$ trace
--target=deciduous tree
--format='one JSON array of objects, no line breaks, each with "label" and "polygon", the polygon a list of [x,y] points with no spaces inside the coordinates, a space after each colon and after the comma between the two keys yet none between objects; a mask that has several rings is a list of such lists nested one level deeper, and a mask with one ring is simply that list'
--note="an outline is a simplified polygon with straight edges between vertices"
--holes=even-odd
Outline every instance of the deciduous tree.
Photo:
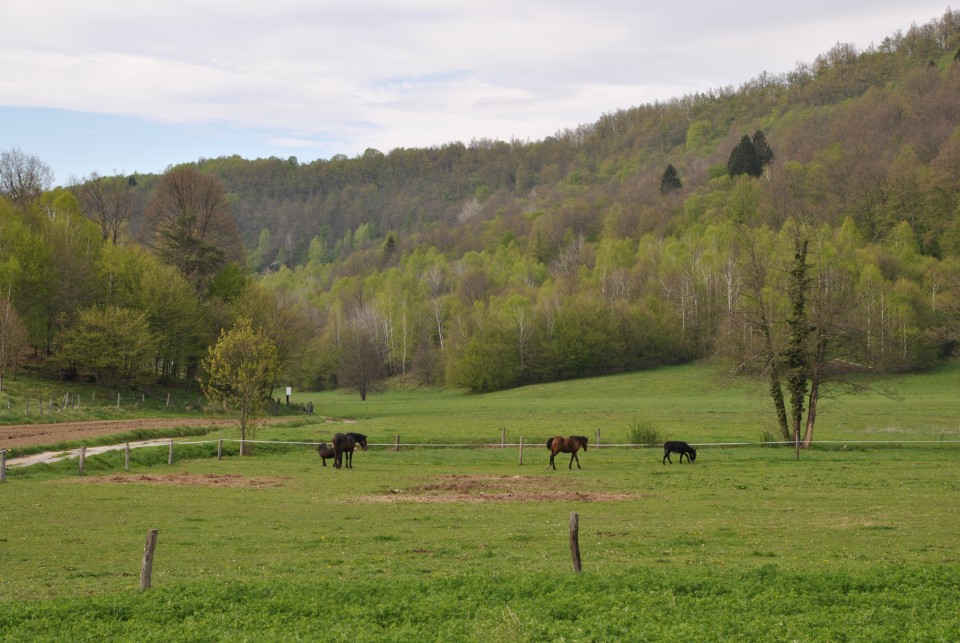
[{"label": "deciduous tree", "polygon": [[37,157],[25,154],[17,146],[10,150],[0,153],[0,197],[7,198],[22,208],[39,198],[45,190],[49,189],[54,179],[54,174],[51,168]]},{"label": "deciduous tree", "polygon": [[156,350],[156,340],[151,331],[145,314],[133,309],[115,306],[93,307],[80,311],[77,323],[64,334],[58,359],[65,369],[91,373],[99,383],[105,386],[125,386],[131,384],[151,361]]},{"label": "deciduous tree", "polygon": [[229,207],[222,185],[216,177],[204,174],[193,168],[177,168],[165,174],[159,182],[147,209],[147,220],[153,235],[154,248],[164,262],[174,266],[196,289],[204,298],[210,282],[231,260],[243,264],[243,252],[235,221]]},{"label": "deciduous tree", "polygon": [[117,243],[128,222],[134,214],[136,201],[130,185],[124,177],[104,177],[95,172],[73,188],[85,216],[98,224],[103,240]]},{"label": "deciduous tree", "polygon": [[271,399],[272,387],[276,379],[279,367],[279,360],[276,347],[262,332],[254,329],[248,319],[240,318],[234,327],[222,332],[216,344],[209,349],[208,355],[202,363],[207,376],[201,383],[202,391],[212,405],[234,414],[238,418],[241,441],[245,441],[253,430],[252,420],[261,412],[267,402]]},{"label": "deciduous tree", "polygon": [[13,305],[10,296],[11,288],[8,284],[7,294],[0,296],[0,391],[2,391],[7,367],[12,365],[15,369],[20,353],[27,345],[27,334],[26,329]]}]

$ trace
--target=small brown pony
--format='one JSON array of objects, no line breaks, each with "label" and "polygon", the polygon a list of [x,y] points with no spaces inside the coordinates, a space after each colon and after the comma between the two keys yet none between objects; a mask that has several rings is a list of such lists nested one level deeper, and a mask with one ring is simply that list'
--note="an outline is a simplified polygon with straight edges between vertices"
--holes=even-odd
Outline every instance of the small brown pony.
[{"label": "small brown pony", "polygon": [[588,446],[588,439],[584,436],[570,436],[565,438],[561,436],[556,436],[549,439],[546,444],[547,448],[551,451],[549,466],[555,470],[556,468],[554,461],[555,456],[559,453],[571,453],[571,459],[568,468],[572,468],[573,461],[576,460],[578,468],[582,468],[577,455],[578,450],[582,448],[586,453]]},{"label": "small brown pony", "polygon": [[333,447],[321,441],[317,448],[320,457],[321,457],[323,466],[326,466],[326,459],[334,459],[335,455]]}]

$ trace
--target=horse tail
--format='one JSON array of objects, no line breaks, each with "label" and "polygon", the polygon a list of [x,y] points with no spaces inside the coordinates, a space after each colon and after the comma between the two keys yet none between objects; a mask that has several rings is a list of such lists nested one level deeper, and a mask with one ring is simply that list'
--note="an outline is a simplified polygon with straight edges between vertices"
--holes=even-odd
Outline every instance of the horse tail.
[{"label": "horse tail", "polygon": [[554,439],[553,437],[552,437],[548,439],[546,443],[546,448],[548,449],[552,449],[552,443]]}]

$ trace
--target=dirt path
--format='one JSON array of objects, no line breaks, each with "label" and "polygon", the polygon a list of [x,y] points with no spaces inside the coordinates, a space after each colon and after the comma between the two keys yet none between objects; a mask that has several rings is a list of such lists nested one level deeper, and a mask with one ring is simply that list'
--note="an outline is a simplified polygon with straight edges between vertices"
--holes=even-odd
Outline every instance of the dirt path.
[{"label": "dirt path", "polygon": [[[81,449],[69,449],[62,451],[48,451],[21,457],[8,459],[6,463],[9,468],[27,466],[42,463],[52,463],[71,458],[79,458]],[[125,448],[126,444],[122,445],[110,445],[91,447],[86,448],[85,455],[88,457],[106,452]],[[129,443],[131,448],[165,445],[169,444],[169,439],[157,439]]]}]

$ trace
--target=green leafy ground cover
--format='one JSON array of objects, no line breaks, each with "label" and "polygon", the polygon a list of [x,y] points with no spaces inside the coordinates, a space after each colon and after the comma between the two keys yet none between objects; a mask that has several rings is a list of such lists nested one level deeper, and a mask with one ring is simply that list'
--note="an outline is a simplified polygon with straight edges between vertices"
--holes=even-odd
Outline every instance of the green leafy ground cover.
[{"label": "green leafy ground cover", "polygon": [[[208,451],[166,466],[165,453],[124,473],[117,454],[93,458],[82,480],[73,465],[55,465],[9,476],[0,489],[0,639],[7,640],[562,640],[956,640],[960,633],[960,540],[960,448],[950,442],[894,445],[862,444],[856,438],[950,436],[958,371],[954,368],[900,383],[901,402],[876,397],[837,399],[822,414],[822,436],[850,440],[794,456],[792,449],[703,445],[696,464],[662,465],[659,449],[594,447],[581,456],[583,468],[547,470],[546,436],[602,427],[605,444],[625,438],[632,420],[652,421],[667,435],[712,444],[759,437],[762,402],[746,388],[718,388],[706,369],[687,367],[471,397],[412,391],[373,396],[365,406],[338,392],[311,396],[321,414],[356,417],[354,426],[317,422],[260,429],[259,439],[316,441],[347,427],[386,444],[395,433],[432,442],[494,442],[505,425],[509,437],[530,436],[521,466],[517,448],[376,448],[356,455],[354,470],[324,468],[308,445],[258,445],[253,457],[214,459]],[[147,529],[160,529],[152,589],[138,594],[140,560]],[[567,529],[571,512],[578,513],[584,574],[572,573]],[[867,402],[901,410],[883,413]]]}]

